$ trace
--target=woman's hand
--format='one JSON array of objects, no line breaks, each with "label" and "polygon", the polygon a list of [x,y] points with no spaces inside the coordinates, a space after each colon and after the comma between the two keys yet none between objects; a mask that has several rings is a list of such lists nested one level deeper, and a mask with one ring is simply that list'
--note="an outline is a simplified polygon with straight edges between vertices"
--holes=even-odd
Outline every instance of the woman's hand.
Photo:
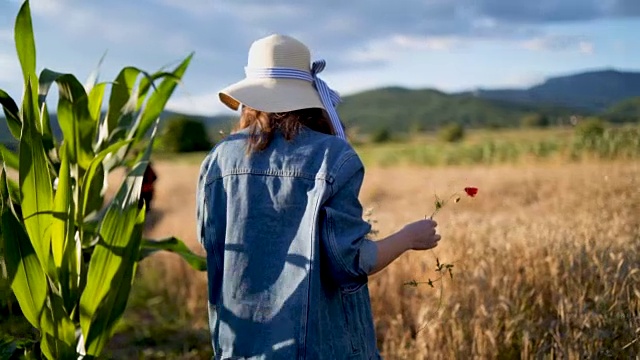
[{"label": "woman's hand", "polygon": [[426,219],[425,220],[421,220],[405,225],[400,231],[403,238],[407,239],[408,243],[407,245],[409,249],[416,250],[427,250],[436,247],[441,237],[436,231],[437,224],[434,220]]},{"label": "woman's hand", "polygon": [[383,269],[403,253],[408,250],[426,250],[436,247],[441,237],[436,232],[437,223],[431,219],[426,219],[407,224],[402,229],[382,240],[376,242],[378,250],[376,265],[370,274],[373,274]]}]

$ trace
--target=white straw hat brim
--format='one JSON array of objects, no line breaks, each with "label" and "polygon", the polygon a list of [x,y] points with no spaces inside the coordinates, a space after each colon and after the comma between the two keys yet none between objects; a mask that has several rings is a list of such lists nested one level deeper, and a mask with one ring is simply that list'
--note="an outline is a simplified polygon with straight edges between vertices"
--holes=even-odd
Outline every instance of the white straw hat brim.
[{"label": "white straw hat brim", "polygon": [[303,80],[275,78],[246,78],[238,82],[227,87],[219,92],[219,98],[224,104],[233,110],[237,110],[241,104],[259,111],[272,113],[281,112],[285,112],[309,108],[320,108],[326,110],[317,91],[311,82]]}]

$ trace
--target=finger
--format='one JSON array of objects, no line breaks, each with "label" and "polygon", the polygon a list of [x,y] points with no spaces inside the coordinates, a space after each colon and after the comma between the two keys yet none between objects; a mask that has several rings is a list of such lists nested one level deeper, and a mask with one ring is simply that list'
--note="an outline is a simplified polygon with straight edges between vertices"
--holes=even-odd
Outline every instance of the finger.
[{"label": "finger", "polygon": [[438,225],[436,221],[431,220],[432,225],[433,227],[437,227],[437,225]]},{"label": "finger", "polygon": [[436,242],[440,241],[441,237],[441,235],[434,235],[434,241]]}]

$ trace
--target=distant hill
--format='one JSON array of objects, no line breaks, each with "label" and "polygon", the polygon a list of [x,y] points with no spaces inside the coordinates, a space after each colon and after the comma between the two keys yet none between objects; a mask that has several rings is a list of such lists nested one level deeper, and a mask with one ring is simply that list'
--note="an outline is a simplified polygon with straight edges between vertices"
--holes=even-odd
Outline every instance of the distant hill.
[{"label": "distant hill", "polygon": [[466,94],[448,94],[435,90],[413,90],[396,87],[392,87],[368,91],[345,97],[342,104],[338,108],[341,118],[347,126],[356,126],[363,132],[385,128],[404,131],[414,129],[431,130],[447,123],[458,123],[471,127],[501,126],[506,127],[519,125],[521,118],[525,115],[533,112],[540,113],[554,117],[571,115],[576,112],[570,109],[553,106],[524,104],[482,99]]},{"label": "distant hill", "polygon": [[632,72],[612,70],[601,70],[550,78],[542,84],[525,89],[510,89],[482,90],[463,93],[463,95],[472,95],[478,98],[505,101],[523,104],[542,104],[562,106],[585,111],[600,112],[627,98],[640,96],[640,72]]},{"label": "distant hill", "polygon": [[[431,89],[415,90],[397,87],[375,89],[344,97],[343,102],[338,109],[341,118],[348,127],[357,127],[362,134],[386,128],[396,131],[427,130],[435,129],[444,124],[454,122],[470,127],[518,126],[524,115],[534,113],[546,115],[554,121],[565,119],[572,115],[598,115],[615,122],[640,121],[640,72],[627,72],[611,70],[602,70],[551,78],[539,85],[526,89],[511,89],[483,90],[450,94]],[[204,122],[213,136],[220,130],[228,131],[236,120],[237,116],[191,116],[168,111],[161,116],[161,124],[171,117],[188,116]],[[13,141],[6,126],[6,121],[0,117],[0,144]]]}]

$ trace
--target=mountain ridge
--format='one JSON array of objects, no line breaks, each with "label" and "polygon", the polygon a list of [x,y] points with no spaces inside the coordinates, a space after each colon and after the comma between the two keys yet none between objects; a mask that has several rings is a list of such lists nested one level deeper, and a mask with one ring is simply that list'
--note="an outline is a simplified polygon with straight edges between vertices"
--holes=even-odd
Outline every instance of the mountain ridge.
[{"label": "mountain ridge", "polygon": [[[598,115],[615,122],[640,121],[640,72],[611,69],[602,69],[551,77],[537,85],[520,89],[479,89],[472,91],[447,93],[434,88],[414,89],[398,86],[389,86],[371,89],[345,96],[337,109],[346,127],[357,127],[365,133],[384,128],[400,131],[423,130],[432,130],[447,123],[456,122],[468,127],[509,127],[518,126],[523,116],[533,113],[538,113],[564,123],[571,115]],[[192,115],[165,110],[161,118],[161,123],[174,116],[185,116],[202,121],[212,133],[221,130],[228,131],[237,115],[221,114],[212,116]],[[15,142],[8,130],[5,120],[0,115],[0,143]]]},{"label": "mountain ridge", "polygon": [[457,93],[461,95],[470,95],[486,99],[523,103],[531,103],[555,105],[595,112],[603,111],[616,103],[628,98],[640,96],[640,71],[619,70],[612,68],[604,68],[546,78],[542,83],[525,88],[480,89]]}]

